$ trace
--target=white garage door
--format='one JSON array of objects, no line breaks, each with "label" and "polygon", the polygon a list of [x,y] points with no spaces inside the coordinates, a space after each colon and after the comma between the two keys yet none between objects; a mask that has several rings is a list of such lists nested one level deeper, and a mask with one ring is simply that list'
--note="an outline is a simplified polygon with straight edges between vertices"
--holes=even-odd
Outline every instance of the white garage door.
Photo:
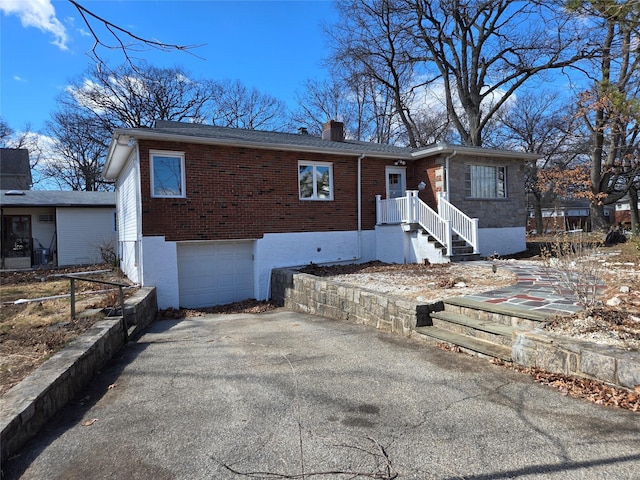
[{"label": "white garage door", "polygon": [[194,243],[178,244],[178,269],[180,306],[192,308],[225,304],[247,299],[254,298],[253,247],[253,242],[236,242]]}]

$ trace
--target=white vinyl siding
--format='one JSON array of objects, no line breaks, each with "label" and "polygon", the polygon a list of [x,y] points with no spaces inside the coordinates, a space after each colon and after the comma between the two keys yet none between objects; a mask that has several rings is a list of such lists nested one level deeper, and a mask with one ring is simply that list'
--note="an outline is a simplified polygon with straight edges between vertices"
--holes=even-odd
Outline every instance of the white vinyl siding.
[{"label": "white vinyl siding", "polygon": [[102,259],[100,253],[100,246],[110,245],[116,250],[117,233],[113,230],[113,215],[115,208],[68,208],[58,208],[56,216],[58,266],[101,263]]},{"label": "white vinyl siding", "polygon": [[137,162],[130,160],[118,180],[117,185],[117,217],[119,237],[120,241],[138,241],[138,226],[139,222],[138,215],[138,203],[139,197],[138,193],[139,187]]}]

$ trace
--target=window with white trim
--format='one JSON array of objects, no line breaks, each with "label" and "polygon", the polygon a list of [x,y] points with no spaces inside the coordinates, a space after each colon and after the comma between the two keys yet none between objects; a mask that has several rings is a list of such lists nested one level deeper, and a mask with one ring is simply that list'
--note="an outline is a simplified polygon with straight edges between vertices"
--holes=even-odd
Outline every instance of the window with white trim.
[{"label": "window with white trim", "polygon": [[333,200],[333,187],[332,164],[321,162],[305,162],[301,161],[298,163],[299,197],[302,200]]},{"label": "window with white trim", "polygon": [[506,172],[506,166],[467,165],[465,165],[465,196],[472,198],[507,198]]},{"label": "window with white trim", "polygon": [[151,193],[152,197],[167,198],[186,196],[185,183],[185,158],[183,152],[155,151],[150,151],[150,158],[151,186]]}]

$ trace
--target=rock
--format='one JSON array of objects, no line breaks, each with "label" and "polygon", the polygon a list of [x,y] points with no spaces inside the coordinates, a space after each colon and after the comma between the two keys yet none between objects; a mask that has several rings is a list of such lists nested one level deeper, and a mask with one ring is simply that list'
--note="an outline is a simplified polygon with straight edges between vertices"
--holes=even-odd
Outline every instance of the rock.
[{"label": "rock", "polygon": [[621,294],[622,293],[629,293],[630,291],[630,287],[628,286],[621,286],[619,290]]},{"label": "rock", "polygon": [[465,288],[467,286],[465,282],[459,282],[454,284],[454,287],[459,288]]},{"label": "rock", "polygon": [[609,306],[619,306],[622,302],[618,297],[614,297],[606,301],[606,305]]},{"label": "rock", "polygon": [[632,321],[636,322],[640,322],[640,317],[635,316],[633,315],[629,315],[629,317]]}]

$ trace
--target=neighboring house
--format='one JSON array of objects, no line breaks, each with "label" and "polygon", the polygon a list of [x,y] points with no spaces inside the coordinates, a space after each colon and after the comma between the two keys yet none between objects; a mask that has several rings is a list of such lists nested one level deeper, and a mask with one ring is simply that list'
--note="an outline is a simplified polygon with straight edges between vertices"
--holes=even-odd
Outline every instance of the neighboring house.
[{"label": "neighboring house", "polygon": [[[615,225],[619,225],[627,228],[631,228],[631,203],[630,199],[628,195],[625,196],[615,204]],[[637,206],[638,210],[640,210],[640,200]]]},{"label": "neighboring house", "polygon": [[27,149],[0,148],[0,189],[5,190],[27,190],[31,189],[32,179],[29,158],[29,153]]},{"label": "neighboring house", "polygon": [[117,243],[115,193],[110,192],[0,190],[1,219],[0,226],[2,268],[9,269],[27,268],[44,265],[65,266],[98,263],[102,262],[100,249],[111,245],[115,250]]},{"label": "neighboring house", "polygon": [[[113,137],[103,175],[116,181],[120,259],[122,269],[132,281],[157,287],[159,308],[210,306],[249,298],[268,299],[270,292],[270,271],[276,267],[342,262],[349,263],[377,260],[399,263],[450,261],[457,253],[508,254],[525,250],[526,207],[524,189],[524,162],[538,157],[528,154],[438,144],[421,150],[345,140],[341,123],[332,121],[324,125],[322,138],[306,134],[303,128],[296,134],[269,132],[160,121],[152,128],[117,129]],[[458,243],[467,250],[457,250]]]},{"label": "neighboring house", "polygon": [[[543,227],[543,233],[556,233],[579,230],[587,232],[591,232],[590,202],[585,199],[562,199],[557,201],[557,205],[542,207]],[[535,214],[530,210],[527,225],[527,231],[537,235],[536,229]],[[614,205],[604,207],[605,219],[606,217],[610,224],[613,218]]]}]

